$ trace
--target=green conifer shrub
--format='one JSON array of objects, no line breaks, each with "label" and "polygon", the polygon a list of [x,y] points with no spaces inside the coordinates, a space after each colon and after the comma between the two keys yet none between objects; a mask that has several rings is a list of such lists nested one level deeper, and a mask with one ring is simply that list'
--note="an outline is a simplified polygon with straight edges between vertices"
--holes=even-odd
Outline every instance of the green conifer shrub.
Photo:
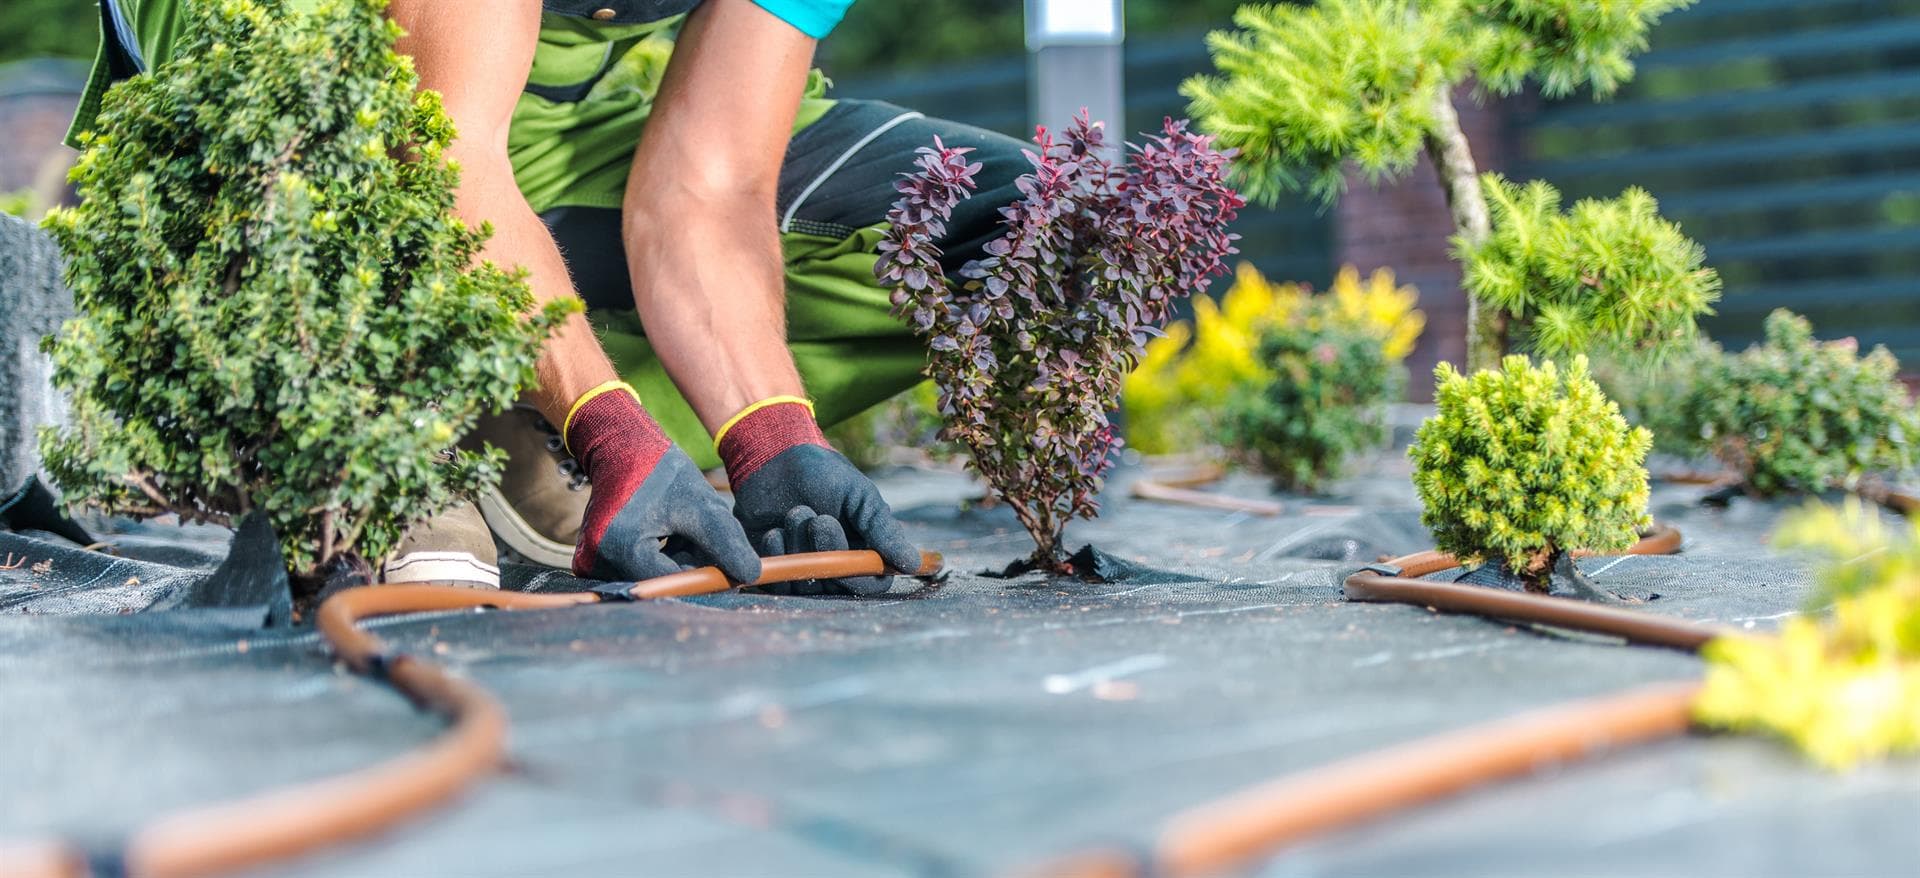
[{"label": "green conifer shrub", "polygon": [[1484,87],[1498,94],[1514,94],[1531,79],[1546,97],[1565,97],[1587,87],[1599,98],[1609,97],[1634,76],[1633,55],[1648,49],[1650,29],[1664,14],[1691,6],[1695,0],[1485,0],[1467,0],[1462,6],[1475,29],[1473,74]]},{"label": "green conifer shrub", "polygon": [[1234,14],[1240,30],[1211,32],[1207,39],[1218,75],[1193,77],[1182,88],[1191,99],[1197,124],[1239,150],[1233,180],[1252,200],[1270,204],[1286,193],[1305,192],[1328,205],[1345,192],[1345,172],[1351,164],[1375,182],[1401,177],[1415,165],[1436,123],[1433,115],[1435,98],[1466,74],[1469,53],[1457,30],[1456,2],[1440,2],[1420,11],[1403,0],[1331,0],[1306,4],[1246,5]]},{"label": "green conifer shrub", "polygon": [[304,573],[343,558],[384,556],[406,528],[496,478],[499,457],[449,451],[483,409],[502,409],[532,377],[532,362],[546,334],[568,309],[556,304],[529,318],[532,297],[520,275],[474,259],[488,230],[469,229],[451,214],[457,170],[444,156],[454,130],[435,93],[417,91],[411,64],[393,52],[398,29],[384,17],[384,0],[328,0],[310,14],[290,13],[283,4],[220,0],[192,4],[178,59],[112,88],[72,176],[85,200],[46,222],[66,253],[78,315],[48,347],[73,406],[71,428],[41,437],[48,470],[67,493],[115,512],[225,522],[241,514],[265,514],[277,530],[290,570]]},{"label": "green conifer shrub", "polygon": [[1633,351],[1612,351],[1593,359],[1590,365],[1594,379],[1609,399],[1616,401],[1629,423],[1648,429],[1654,436],[1653,451],[1686,459],[1702,457],[1709,452],[1703,442],[1703,426],[1691,402],[1702,378],[1718,368],[1720,358],[1726,355],[1717,343],[1703,336],[1696,336],[1692,343],[1679,345],[1655,359]]},{"label": "green conifer shrub", "polygon": [[1706,448],[1742,477],[1746,490],[1760,496],[1824,490],[1832,486],[1854,487],[1863,475],[1910,470],[1920,461],[1920,422],[1905,386],[1898,380],[1898,362],[1881,346],[1861,357],[1855,340],[1816,341],[1809,321],[1782,309],[1766,318],[1764,343],[1710,362],[1696,377],[1685,402],[1684,417],[1697,425]]},{"label": "green conifer shrub", "polygon": [[[1329,204],[1341,194],[1345,169],[1356,168],[1375,183],[1404,175],[1424,151],[1436,168],[1463,252],[1471,256],[1496,232],[1472,153],[1453,102],[1456,87],[1476,76],[1484,89],[1501,94],[1516,92],[1532,80],[1554,97],[1589,86],[1598,97],[1608,95],[1633,74],[1631,56],[1647,47],[1647,32],[1659,17],[1693,0],[1622,0],[1601,4],[1575,0],[1319,0],[1315,2],[1241,6],[1234,19],[1240,30],[1209,35],[1217,74],[1196,76],[1182,86],[1200,128],[1218,134],[1222,145],[1240,150],[1236,184],[1269,203],[1285,192],[1303,191]],[[1494,367],[1508,347],[1508,311],[1470,295],[1467,360],[1470,371]],[[1637,290],[1605,287],[1595,292],[1624,296]],[[1673,261],[1663,255],[1642,260],[1651,267]],[[1595,306],[1601,311],[1621,306],[1608,298]],[[1625,304],[1628,312],[1649,304],[1645,299]],[[1631,320],[1615,318],[1610,327],[1632,327]],[[1637,205],[1624,203],[1617,211],[1631,213]]]},{"label": "green conifer shrub", "polygon": [[1683,346],[1697,337],[1696,319],[1711,312],[1722,285],[1716,272],[1704,265],[1704,249],[1659,215],[1656,199],[1643,190],[1632,187],[1613,200],[1587,199],[1562,212],[1560,192],[1541,180],[1519,186],[1491,173],[1483,179],[1491,214],[1491,235],[1477,243],[1456,236],[1455,247],[1463,267],[1463,285],[1469,294],[1506,312],[1513,321],[1509,331],[1537,356],[1560,358],[1577,353],[1623,347],[1660,354]]},{"label": "green conifer shrub", "polygon": [[1220,414],[1221,439],[1228,448],[1250,459],[1285,489],[1315,493],[1345,473],[1345,464],[1354,455],[1382,445],[1387,440],[1386,404],[1401,395],[1404,369],[1385,355],[1379,334],[1325,321],[1313,327],[1301,320],[1268,326],[1262,333],[1257,353],[1269,376],[1261,386],[1236,389]]},{"label": "green conifer shrub", "polygon": [[1499,560],[1536,590],[1546,591],[1553,567],[1563,553],[1578,550],[1620,550],[1634,544],[1639,528],[1647,524],[1648,476],[1643,464],[1652,439],[1645,429],[1630,427],[1589,376],[1585,356],[1576,356],[1564,370],[1551,361],[1535,367],[1523,355],[1506,357],[1501,368],[1462,377],[1446,362],[1436,367],[1436,414],[1420,427],[1411,450],[1416,491],[1424,506],[1423,523],[1434,533],[1438,547],[1470,565]]}]

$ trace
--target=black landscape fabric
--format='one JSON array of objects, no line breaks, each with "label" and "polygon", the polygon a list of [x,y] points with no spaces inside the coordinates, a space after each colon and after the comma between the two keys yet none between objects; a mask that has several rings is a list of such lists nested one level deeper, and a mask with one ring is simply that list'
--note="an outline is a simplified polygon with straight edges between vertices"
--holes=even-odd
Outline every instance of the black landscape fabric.
[{"label": "black landscape fabric", "polygon": [[[1332,500],[1288,499],[1285,515],[1269,519],[1126,500],[1120,475],[1102,517],[1069,533],[1125,562],[1196,579],[1102,583],[978,576],[1024,555],[1030,545],[1005,510],[959,510],[972,488],[956,475],[905,470],[880,483],[925,546],[946,553],[954,574],[938,585],[903,581],[879,599],[780,597],[743,593],[545,612],[441,612],[369,623],[401,649],[434,658],[498,694],[512,716],[512,766],[452,808],[364,843],[267,870],[266,874],[994,875],[1089,844],[1143,844],[1171,813],[1263,780],[1403,741],[1579,697],[1698,675],[1699,660],[1682,653],[1564,637],[1410,607],[1344,603],[1339,580],[1361,563],[1426,547],[1401,462],[1389,456]],[[243,595],[215,608],[179,605],[221,560],[222,532],[148,525],[117,528],[121,559],[56,546],[54,537],[0,534],[0,556],[26,559],[0,576],[0,838],[49,834],[104,841],[163,812],[364,766],[430,739],[439,724],[378,683],[338,671],[310,628],[267,628]],[[1904,875],[1920,857],[1920,767],[1910,761],[1829,775],[1772,741],[1695,735],[1472,793],[1278,853],[1261,875]],[[1718,512],[1695,508],[1698,487],[1658,490],[1655,514],[1688,532],[1684,555],[1583,560],[1592,582],[1645,610],[1753,630],[1772,628],[1804,600],[1806,565],[1763,544],[1780,508],[1741,502]],[[555,592],[587,585],[558,572],[509,567],[509,587]],[[1264,497],[1258,481],[1237,477],[1220,490]]]}]

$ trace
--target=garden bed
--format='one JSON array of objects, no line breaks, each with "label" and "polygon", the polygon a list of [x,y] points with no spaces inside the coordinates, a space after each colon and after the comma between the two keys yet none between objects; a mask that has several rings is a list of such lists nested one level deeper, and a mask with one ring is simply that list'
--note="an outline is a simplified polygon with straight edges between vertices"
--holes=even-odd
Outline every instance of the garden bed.
[{"label": "garden bed", "polygon": [[[1699,674],[1695,657],[1394,606],[1345,603],[1339,580],[1362,562],[1426,547],[1399,457],[1384,455],[1328,499],[1287,498],[1282,515],[1267,518],[1128,500],[1125,469],[1106,491],[1106,515],[1070,529],[1069,537],[1195,580],[1147,585],[978,576],[1025,552],[1027,538],[1006,510],[956,511],[975,488],[953,474],[898,470],[879,479],[914,532],[955,571],[944,583],[868,600],[772,597],[744,593],[548,612],[435,614],[370,623],[395,647],[437,660],[498,694],[512,718],[513,768],[449,811],[375,840],[288,866],[284,874],[601,872],[640,866],[658,874],[987,874],[1096,843],[1144,842],[1165,816],[1265,778],[1555,702]],[[111,565],[2,534],[0,548],[33,559],[0,575],[0,698],[20,720],[4,724],[0,838],[49,833],[103,840],[163,811],[367,765],[427,740],[438,726],[373,681],[337,673],[311,631],[243,631],[193,613],[132,613],[191,578],[182,568],[122,560]],[[1543,874],[1560,871],[1719,874],[1889,873],[1905,869],[1918,849],[1906,825],[1920,798],[1920,770],[1905,762],[1832,776],[1769,741],[1692,736],[1469,795],[1280,853],[1269,874]],[[1653,513],[1687,532],[1684,555],[1582,561],[1595,582],[1653,613],[1763,630],[1799,606],[1808,584],[1801,562],[1767,555],[1762,542],[1780,507],[1740,502],[1721,512],[1695,508],[1698,486],[1657,487]],[[144,527],[126,552],[190,561],[208,535]],[[568,576],[509,568],[509,585],[543,591],[581,587]],[[1266,497],[1259,480],[1232,478],[1219,491]]]}]

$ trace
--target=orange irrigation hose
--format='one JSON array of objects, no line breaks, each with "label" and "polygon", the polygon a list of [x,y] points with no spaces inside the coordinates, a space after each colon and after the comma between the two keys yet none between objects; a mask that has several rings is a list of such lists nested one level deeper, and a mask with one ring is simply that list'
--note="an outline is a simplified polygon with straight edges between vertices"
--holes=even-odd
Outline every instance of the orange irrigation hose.
[{"label": "orange irrigation hose", "polygon": [[[1381,565],[1400,568],[1402,576],[1417,577],[1458,566],[1458,561],[1453,555],[1433,550],[1427,550],[1383,561]],[[1630,555],[1662,555],[1678,553],[1684,541],[1684,536],[1676,527],[1656,522],[1637,542],[1623,553]],[[1575,557],[1594,557],[1600,553],[1579,550],[1572,553]]]},{"label": "orange irrigation hose", "polygon": [[1915,496],[1910,490],[1882,482],[1874,481],[1859,486],[1858,494],[1872,502],[1878,503],[1896,513],[1910,517],[1920,512],[1920,496]]},{"label": "orange irrigation hose", "polygon": [[[134,878],[183,878],[261,865],[381,831],[452,798],[497,766],[505,753],[506,713],[489,693],[420,658],[390,652],[379,638],[357,626],[361,620],[390,614],[476,608],[518,610],[572,607],[608,600],[606,593],[531,594],[422,585],[395,585],[345,590],[324,602],[316,612],[316,627],[340,659],[355,672],[380,676],[419,706],[440,713],[451,722],[448,731],[421,748],[360,771],[164,817],[137,831],[114,857],[121,872]],[[871,550],[792,555],[763,559],[763,576],[752,585],[888,573],[883,560]],[[85,853],[71,845],[45,841],[0,847],[0,878],[84,878],[94,870]],[[705,567],[640,582],[616,596],[637,600],[718,592],[737,587],[715,568]],[[940,570],[941,556],[924,552],[918,575],[932,575]]]},{"label": "orange irrigation hose", "polygon": [[[1051,878],[1123,878],[1209,875],[1244,867],[1280,847],[1314,835],[1347,827],[1473,787],[1608,750],[1679,735],[1687,731],[1698,683],[1662,684],[1552,707],[1362,755],[1266,783],[1183,812],[1168,821],[1146,853],[1102,848],[1050,863],[1030,873]],[[1400,602],[1512,621],[1530,621],[1621,637],[1629,641],[1695,651],[1721,632],[1712,627],[1568,599],[1409,578],[1457,566],[1453,556],[1431,550],[1398,558],[1350,576],[1344,584],[1348,600]],[[1657,526],[1627,552],[1663,555],[1680,550],[1682,534],[1670,526]]]},{"label": "orange irrigation hose", "polygon": [[1620,637],[1631,642],[1694,651],[1722,633],[1716,628],[1650,614],[1593,604],[1583,600],[1507,591],[1476,586],[1392,577],[1364,571],[1349,577],[1345,584],[1346,597],[1351,601],[1403,603],[1428,607],[1443,612],[1468,614],[1509,621],[1537,623],[1575,630]]},{"label": "orange irrigation hose", "polygon": [[1138,479],[1130,485],[1130,495],[1136,498],[1266,517],[1278,516],[1285,510],[1281,503],[1273,501],[1244,498],[1212,493],[1168,484],[1154,479]]},{"label": "orange irrigation hose", "polygon": [[[1529,622],[1619,637],[1632,642],[1694,651],[1723,632],[1717,628],[1667,617],[1594,604],[1586,601],[1412,578],[1456,565],[1453,557],[1443,553],[1422,551],[1353,573],[1344,583],[1345,596],[1351,601],[1404,603],[1447,612],[1470,614],[1510,621]],[[1677,528],[1659,526],[1628,550],[1628,554],[1668,554],[1678,550],[1683,539]]]},{"label": "orange irrigation hose", "polygon": [[1097,850],[1044,865],[1029,874],[1053,878],[1116,878],[1153,875],[1162,878],[1210,875],[1244,867],[1284,845],[1497,780],[1521,775],[1609,750],[1679,735],[1687,730],[1698,683],[1660,684],[1542,709],[1368,753],[1260,785],[1177,814],[1166,823],[1145,855],[1123,850]]},{"label": "orange irrigation hose", "polygon": [[1215,463],[1203,463],[1194,465],[1149,471],[1147,479],[1161,485],[1180,488],[1195,488],[1220,481],[1226,474],[1226,469]]},{"label": "orange irrigation hose", "polygon": [[1267,517],[1277,516],[1285,510],[1281,503],[1271,501],[1236,497],[1195,490],[1200,486],[1217,482],[1225,476],[1225,470],[1217,464],[1202,464],[1184,468],[1155,471],[1133,482],[1129,488],[1129,495],[1139,499]]},{"label": "orange irrigation hose", "polygon": [[1676,470],[1655,473],[1650,476],[1651,481],[1664,482],[1679,485],[1709,485],[1716,486],[1739,482],[1741,478],[1739,474],[1730,470],[1715,471],[1705,470]]}]

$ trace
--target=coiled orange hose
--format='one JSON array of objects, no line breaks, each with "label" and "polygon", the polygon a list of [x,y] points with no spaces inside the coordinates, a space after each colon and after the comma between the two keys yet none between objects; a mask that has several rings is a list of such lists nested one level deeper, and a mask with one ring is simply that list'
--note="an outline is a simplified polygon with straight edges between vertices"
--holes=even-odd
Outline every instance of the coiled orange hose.
[{"label": "coiled orange hose", "polygon": [[[106,852],[129,878],[183,878],[220,873],[281,860],[387,829],[453,798],[497,767],[505,752],[508,719],[492,695],[421,658],[389,652],[382,640],[357,626],[361,620],[385,615],[476,608],[523,610],[573,607],[609,599],[601,593],[532,594],[424,585],[393,585],[345,590],[324,602],[316,612],[316,628],[341,660],[355,672],[381,677],[420,707],[443,715],[450,725],[442,735],[422,747],[360,771],[166,816],[136,831],[120,851]],[[763,575],[753,585],[889,573],[873,551],[841,551],[763,558]],[[78,846],[51,840],[0,846],[0,878],[86,878],[95,866]],[[636,583],[622,595],[633,600],[712,593],[737,588],[715,567],[702,567]],[[939,555],[924,552],[918,576],[938,573],[942,562]]]}]

